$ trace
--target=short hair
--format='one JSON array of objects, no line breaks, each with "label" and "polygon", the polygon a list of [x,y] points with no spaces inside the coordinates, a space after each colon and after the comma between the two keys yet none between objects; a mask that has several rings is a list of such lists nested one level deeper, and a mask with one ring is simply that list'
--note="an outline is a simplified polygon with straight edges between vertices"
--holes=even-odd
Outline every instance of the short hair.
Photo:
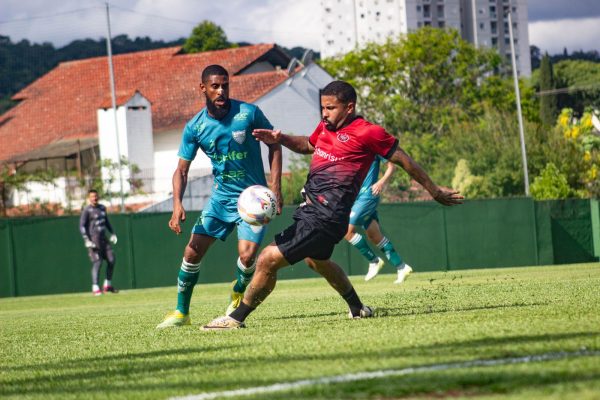
[{"label": "short hair", "polygon": [[92,194],[93,193],[99,194],[97,193],[99,192],[95,189],[91,189],[88,191],[88,195]]},{"label": "short hair", "polygon": [[203,83],[207,82],[209,77],[212,76],[226,76],[228,77],[229,75],[227,71],[223,66],[215,64],[205,67],[201,75],[201,79],[202,83]]},{"label": "short hair", "polygon": [[341,103],[346,104],[351,102],[356,103],[357,95],[355,90],[352,85],[344,81],[338,81],[332,81],[321,90],[321,96],[335,96]]}]

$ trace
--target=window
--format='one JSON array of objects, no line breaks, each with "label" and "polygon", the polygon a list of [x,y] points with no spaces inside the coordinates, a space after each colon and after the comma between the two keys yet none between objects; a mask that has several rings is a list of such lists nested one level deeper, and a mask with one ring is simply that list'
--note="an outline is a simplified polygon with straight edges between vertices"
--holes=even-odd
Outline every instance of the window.
[{"label": "window", "polygon": [[431,14],[430,5],[423,5],[423,17],[426,18],[431,18]]},{"label": "window", "polygon": [[437,4],[437,14],[438,18],[444,18],[444,5]]},{"label": "window", "polygon": [[497,46],[498,40],[496,37],[492,37],[491,42],[493,46]]},{"label": "window", "polygon": [[483,24],[485,23],[480,23],[479,26],[480,26],[480,30],[484,30],[485,25]]},{"label": "window", "polygon": [[424,26],[431,26],[431,21],[424,21]]},{"label": "window", "polygon": [[417,12],[420,12],[421,11],[421,7],[422,6],[418,5],[416,7]]},{"label": "window", "polygon": [[490,24],[491,32],[493,35],[497,34],[497,22],[495,21],[491,21]]},{"label": "window", "polygon": [[445,26],[445,21],[441,20],[442,21],[438,21],[438,25],[440,28],[444,28]]}]

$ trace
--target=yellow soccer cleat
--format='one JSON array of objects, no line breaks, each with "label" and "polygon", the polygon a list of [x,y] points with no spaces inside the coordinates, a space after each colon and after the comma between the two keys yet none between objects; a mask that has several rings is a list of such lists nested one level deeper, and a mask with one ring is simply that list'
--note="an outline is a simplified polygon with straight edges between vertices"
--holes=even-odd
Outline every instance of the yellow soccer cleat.
[{"label": "yellow soccer cleat", "polygon": [[231,297],[231,302],[227,308],[226,312],[226,316],[227,315],[231,314],[234,310],[238,308],[241,303],[244,296],[244,293],[232,292]]},{"label": "yellow soccer cleat", "polygon": [[[236,291],[232,289],[231,296],[231,301],[229,305],[226,310],[225,315],[229,315],[229,314],[239,307],[244,296],[244,293],[236,292]],[[233,285],[231,286],[235,287],[237,280],[233,281]]]},{"label": "yellow soccer cleat", "polygon": [[178,327],[182,326],[191,325],[191,320],[189,314],[182,314],[179,310],[175,310],[175,311],[168,313],[165,318],[160,324],[156,326],[156,329],[161,329],[173,327]]}]

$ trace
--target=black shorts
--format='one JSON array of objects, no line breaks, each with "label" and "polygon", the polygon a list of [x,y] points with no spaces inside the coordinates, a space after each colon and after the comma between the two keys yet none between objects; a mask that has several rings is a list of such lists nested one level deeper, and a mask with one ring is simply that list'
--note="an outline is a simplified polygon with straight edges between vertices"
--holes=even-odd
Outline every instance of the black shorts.
[{"label": "black shorts", "polygon": [[282,232],[275,236],[275,242],[285,258],[291,265],[296,263],[308,257],[318,260],[329,260],[338,241],[326,234],[322,227],[319,227],[308,221],[300,219],[296,221]]}]

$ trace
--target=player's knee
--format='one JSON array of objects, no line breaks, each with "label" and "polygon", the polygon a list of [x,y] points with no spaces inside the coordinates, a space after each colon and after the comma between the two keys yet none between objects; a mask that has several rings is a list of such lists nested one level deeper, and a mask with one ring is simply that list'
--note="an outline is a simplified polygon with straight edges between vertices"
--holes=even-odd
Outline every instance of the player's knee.
[{"label": "player's knee", "polygon": [[270,250],[270,247],[266,247],[261,253],[258,258],[257,263],[257,271],[261,270],[262,271],[276,271],[279,267],[280,261],[281,261],[275,252]]},{"label": "player's knee", "polygon": [[249,267],[253,265],[256,260],[256,255],[254,251],[249,250],[247,251],[241,251],[239,252],[239,256],[240,260],[244,266]]},{"label": "player's knee", "polygon": [[184,251],[184,255],[183,258],[187,263],[196,264],[201,261],[201,257],[196,249],[189,243],[186,247]]}]

